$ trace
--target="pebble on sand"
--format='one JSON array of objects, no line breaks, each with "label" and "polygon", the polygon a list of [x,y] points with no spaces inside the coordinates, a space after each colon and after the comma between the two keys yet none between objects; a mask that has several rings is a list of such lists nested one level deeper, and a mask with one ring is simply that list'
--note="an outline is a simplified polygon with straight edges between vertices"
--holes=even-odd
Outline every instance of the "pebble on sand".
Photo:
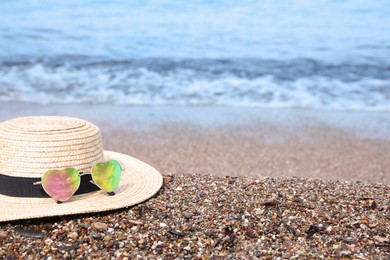
[{"label": "pebble on sand", "polygon": [[0,238],[5,239],[8,237],[8,233],[2,230],[0,230]]},{"label": "pebble on sand", "polygon": [[[30,255],[32,259],[69,259],[154,259],[158,256],[162,259],[212,259],[220,257],[228,259],[337,259],[341,258],[356,259],[387,259],[389,246],[389,188],[384,185],[374,188],[372,184],[335,181],[326,181],[300,178],[268,179],[255,181],[251,178],[239,177],[230,182],[230,177],[220,177],[205,175],[177,174],[169,182],[155,197],[132,207],[98,214],[86,214],[22,221],[15,224],[0,223],[0,259],[23,259]],[[376,207],[371,206],[375,197]]]},{"label": "pebble on sand", "polygon": [[100,230],[98,231],[103,231],[107,230],[108,226],[106,223],[99,222],[95,222],[93,225],[95,229]]}]

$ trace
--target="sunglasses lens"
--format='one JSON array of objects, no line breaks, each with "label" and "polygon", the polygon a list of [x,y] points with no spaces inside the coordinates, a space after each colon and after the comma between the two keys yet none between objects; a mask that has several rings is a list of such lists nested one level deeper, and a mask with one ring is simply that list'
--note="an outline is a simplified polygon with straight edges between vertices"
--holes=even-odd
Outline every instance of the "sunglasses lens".
[{"label": "sunglasses lens", "polygon": [[122,173],[122,169],[119,163],[115,160],[111,160],[103,163],[98,163],[93,166],[92,171],[92,178],[94,182],[98,187],[107,192],[112,192],[116,189],[119,184],[121,177]]},{"label": "sunglasses lens", "polygon": [[44,173],[42,180],[42,186],[48,195],[57,201],[63,202],[67,200],[73,196],[73,195],[78,189],[80,185],[80,178],[79,174],[77,170],[73,168],[67,168],[62,170],[50,170]]}]

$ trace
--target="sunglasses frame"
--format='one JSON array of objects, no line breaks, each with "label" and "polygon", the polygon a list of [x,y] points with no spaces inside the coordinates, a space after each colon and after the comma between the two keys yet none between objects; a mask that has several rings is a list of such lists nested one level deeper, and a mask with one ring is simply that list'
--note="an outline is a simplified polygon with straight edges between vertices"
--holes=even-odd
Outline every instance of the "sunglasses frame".
[{"label": "sunglasses frame", "polygon": [[[115,191],[108,191],[97,184],[94,179],[93,170],[95,166],[102,164],[106,164],[110,162],[116,163],[118,167],[119,165],[120,173],[119,179],[118,183],[113,190],[115,190],[119,185],[122,175],[123,168],[117,160],[109,160],[109,161],[94,163],[96,164],[92,165],[91,170],[90,172],[80,172],[76,169],[72,167],[65,168],[60,170],[54,169],[49,170],[42,174],[41,181],[37,182],[34,182],[33,185],[41,185],[46,194],[53,199],[58,203],[66,202],[67,201],[74,196],[77,191],[79,190],[81,183],[81,177],[87,175],[91,175],[91,178],[90,183],[91,183],[96,186],[101,190],[105,191],[109,196],[113,196],[115,195]],[[42,180],[45,175],[46,174],[51,171],[63,171],[68,170],[71,169],[77,172],[80,179],[77,188],[73,194],[67,199],[63,201],[57,200],[51,196],[42,183],[43,183],[43,180]]]}]

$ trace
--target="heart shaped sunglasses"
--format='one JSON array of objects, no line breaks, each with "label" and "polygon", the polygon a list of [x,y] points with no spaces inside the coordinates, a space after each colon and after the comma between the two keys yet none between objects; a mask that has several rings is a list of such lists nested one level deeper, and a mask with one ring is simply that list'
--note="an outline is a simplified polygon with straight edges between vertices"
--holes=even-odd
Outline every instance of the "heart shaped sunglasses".
[{"label": "heart shaped sunglasses", "polygon": [[110,160],[110,161],[99,163],[93,165],[90,173],[80,173],[74,168],[67,168],[60,170],[48,170],[43,174],[40,182],[35,182],[34,185],[41,185],[46,193],[51,197],[58,202],[64,202],[70,199],[76,192],[79,189],[81,181],[81,176],[90,174],[92,178],[92,183],[102,190],[106,191],[110,195],[115,195],[115,190],[118,186],[122,175],[122,168],[118,161],[114,160]]}]

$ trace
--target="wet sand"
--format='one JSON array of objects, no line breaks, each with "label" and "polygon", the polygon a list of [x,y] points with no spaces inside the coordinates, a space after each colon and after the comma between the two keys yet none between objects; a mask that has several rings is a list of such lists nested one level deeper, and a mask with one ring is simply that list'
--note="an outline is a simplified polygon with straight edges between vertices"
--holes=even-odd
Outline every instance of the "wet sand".
[{"label": "wet sand", "polygon": [[210,107],[154,106],[67,105],[44,105],[20,103],[0,103],[0,121],[19,116],[36,115],[63,115],[79,117],[97,124],[102,130],[105,149],[126,153],[147,162],[164,174],[184,173],[207,174],[222,176],[242,176],[260,178],[265,176],[278,177],[289,177],[293,176],[331,180],[347,180],[390,184],[390,114],[382,112],[355,112],[313,111],[285,109],[269,109]]}]

